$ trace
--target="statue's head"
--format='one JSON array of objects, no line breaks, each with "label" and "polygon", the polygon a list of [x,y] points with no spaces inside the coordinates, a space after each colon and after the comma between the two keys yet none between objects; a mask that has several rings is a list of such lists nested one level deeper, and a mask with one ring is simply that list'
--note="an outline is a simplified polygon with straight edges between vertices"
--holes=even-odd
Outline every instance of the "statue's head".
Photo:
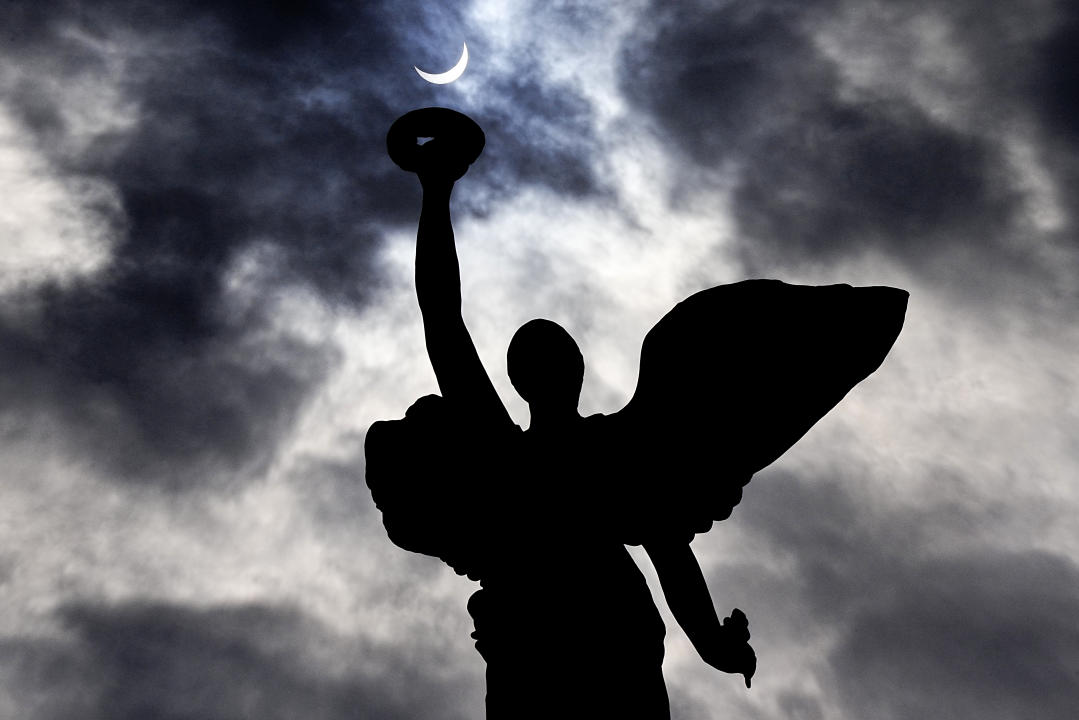
[{"label": "statue's head", "polygon": [[584,368],[583,357],[576,343],[566,330],[556,323],[546,319],[536,319],[530,321],[517,330],[510,343],[507,353],[508,374],[513,386],[534,411],[537,407],[558,411],[576,411],[583,382]]}]

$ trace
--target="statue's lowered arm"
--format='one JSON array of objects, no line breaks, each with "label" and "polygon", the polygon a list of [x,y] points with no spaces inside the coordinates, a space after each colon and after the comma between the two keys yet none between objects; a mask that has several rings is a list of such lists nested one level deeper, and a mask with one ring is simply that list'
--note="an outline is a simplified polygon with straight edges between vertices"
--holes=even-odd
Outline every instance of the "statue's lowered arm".
[{"label": "statue's lowered arm", "polygon": [[723,672],[743,674],[748,688],[756,667],[756,657],[749,643],[748,621],[742,611],[736,609],[721,624],[713,604],[704,576],[688,542],[646,542],[644,547],[656,569],[668,607],[703,660]]}]

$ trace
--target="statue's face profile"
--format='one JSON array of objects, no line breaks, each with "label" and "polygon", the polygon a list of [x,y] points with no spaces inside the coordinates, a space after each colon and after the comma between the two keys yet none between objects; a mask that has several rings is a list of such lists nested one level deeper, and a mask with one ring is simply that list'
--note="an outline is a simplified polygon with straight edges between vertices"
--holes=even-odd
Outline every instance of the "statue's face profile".
[{"label": "statue's face profile", "polygon": [[559,412],[576,412],[583,381],[584,367],[583,357],[576,343],[566,330],[556,323],[543,319],[535,319],[522,326],[513,336],[507,354],[508,373],[512,384],[522,398],[528,402],[533,413],[538,409]]}]

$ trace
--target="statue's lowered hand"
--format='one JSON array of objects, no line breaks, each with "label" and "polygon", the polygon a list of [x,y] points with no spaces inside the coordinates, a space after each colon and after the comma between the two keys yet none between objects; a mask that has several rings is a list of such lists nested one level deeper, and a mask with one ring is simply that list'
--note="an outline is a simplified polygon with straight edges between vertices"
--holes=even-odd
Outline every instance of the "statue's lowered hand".
[{"label": "statue's lowered hand", "polygon": [[702,658],[710,665],[723,672],[743,675],[747,689],[751,686],[751,680],[756,668],[756,654],[748,642],[750,636],[746,615],[739,609],[735,608],[729,617],[723,620],[721,631],[709,645],[703,648],[698,648]]}]

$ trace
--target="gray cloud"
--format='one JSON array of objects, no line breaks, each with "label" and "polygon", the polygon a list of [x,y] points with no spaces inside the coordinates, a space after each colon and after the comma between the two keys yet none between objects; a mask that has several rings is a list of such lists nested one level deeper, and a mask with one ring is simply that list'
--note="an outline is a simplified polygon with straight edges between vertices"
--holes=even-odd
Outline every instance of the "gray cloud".
[{"label": "gray cloud", "polygon": [[905,579],[903,590],[856,614],[831,658],[843,699],[851,715],[912,719],[936,712],[956,719],[1012,718],[1037,708],[1038,717],[1063,719],[1073,716],[1079,696],[1079,680],[1073,671],[1079,659],[1079,634],[1074,623],[1079,605],[1074,589],[1079,585],[1079,569],[1067,558],[1038,552],[963,556],[919,563]]},{"label": "gray cloud", "polygon": [[312,718],[320,720],[416,718],[463,718],[465,714],[450,698],[461,697],[460,678],[442,668],[445,660],[431,655],[437,648],[408,649],[341,637],[296,610],[260,605],[221,607],[198,610],[175,605],[133,603],[119,606],[70,605],[61,612],[65,624],[75,636],[72,642],[23,640],[0,640],[0,671],[12,678],[19,717],[35,720],[74,717],[122,720],[148,717],[199,720],[251,718]]},{"label": "gray cloud", "polygon": [[[976,77],[963,78],[962,100],[978,114],[951,120],[881,76],[879,86],[851,88],[836,58],[825,53],[814,35],[841,17],[846,6],[840,3],[775,4],[736,2],[713,6],[694,3],[654,9],[655,26],[643,22],[624,48],[623,89],[636,106],[653,117],[662,138],[679,151],[688,177],[678,193],[699,191],[700,169],[733,168],[737,175],[732,211],[738,226],[738,253],[750,274],[883,252],[928,278],[972,294],[984,293],[1009,273],[1039,282],[1058,273],[1034,253],[1026,241],[1031,231],[1023,226],[1026,194],[999,138],[1025,103],[1014,98],[1018,82],[986,83]],[[954,50],[991,67],[1032,68],[1034,38],[1019,39],[1003,50],[997,46],[1014,17],[998,11],[969,24],[958,10],[929,18],[928,9],[912,3],[894,7],[896,18],[941,23],[955,43]],[[1045,97],[1066,105],[1068,95],[1047,87],[1067,80],[1050,70]],[[1065,41],[1052,40],[1043,51],[1057,63]],[[896,73],[914,61],[910,57],[895,58]],[[990,61],[990,54],[1003,52],[1007,61]],[[885,42],[872,35],[864,43]]]},{"label": "gray cloud", "polygon": [[[795,479],[775,471],[753,481],[739,512],[769,547],[795,562],[783,588],[795,587],[802,607],[795,622],[836,634],[821,681],[834,692],[849,717],[918,718],[934,713],[956,718],[1009,718],[1037,707],[1040,718],[1069,718],[1079,698],[1079,681],[1073,670],[1079,659],[1079,635],[1072,621],[1079,609],[1079,568],[1068,558],[1043,551],[1009,551],[995,545],[994,528],[1003,528],[1002,515],[1024,511],[1019,508],[935,505],[932,510],[878,510],[857,500],[840,482],[818,478]],[[791,700],[812,718],[812,703],[804,698]]]}]

